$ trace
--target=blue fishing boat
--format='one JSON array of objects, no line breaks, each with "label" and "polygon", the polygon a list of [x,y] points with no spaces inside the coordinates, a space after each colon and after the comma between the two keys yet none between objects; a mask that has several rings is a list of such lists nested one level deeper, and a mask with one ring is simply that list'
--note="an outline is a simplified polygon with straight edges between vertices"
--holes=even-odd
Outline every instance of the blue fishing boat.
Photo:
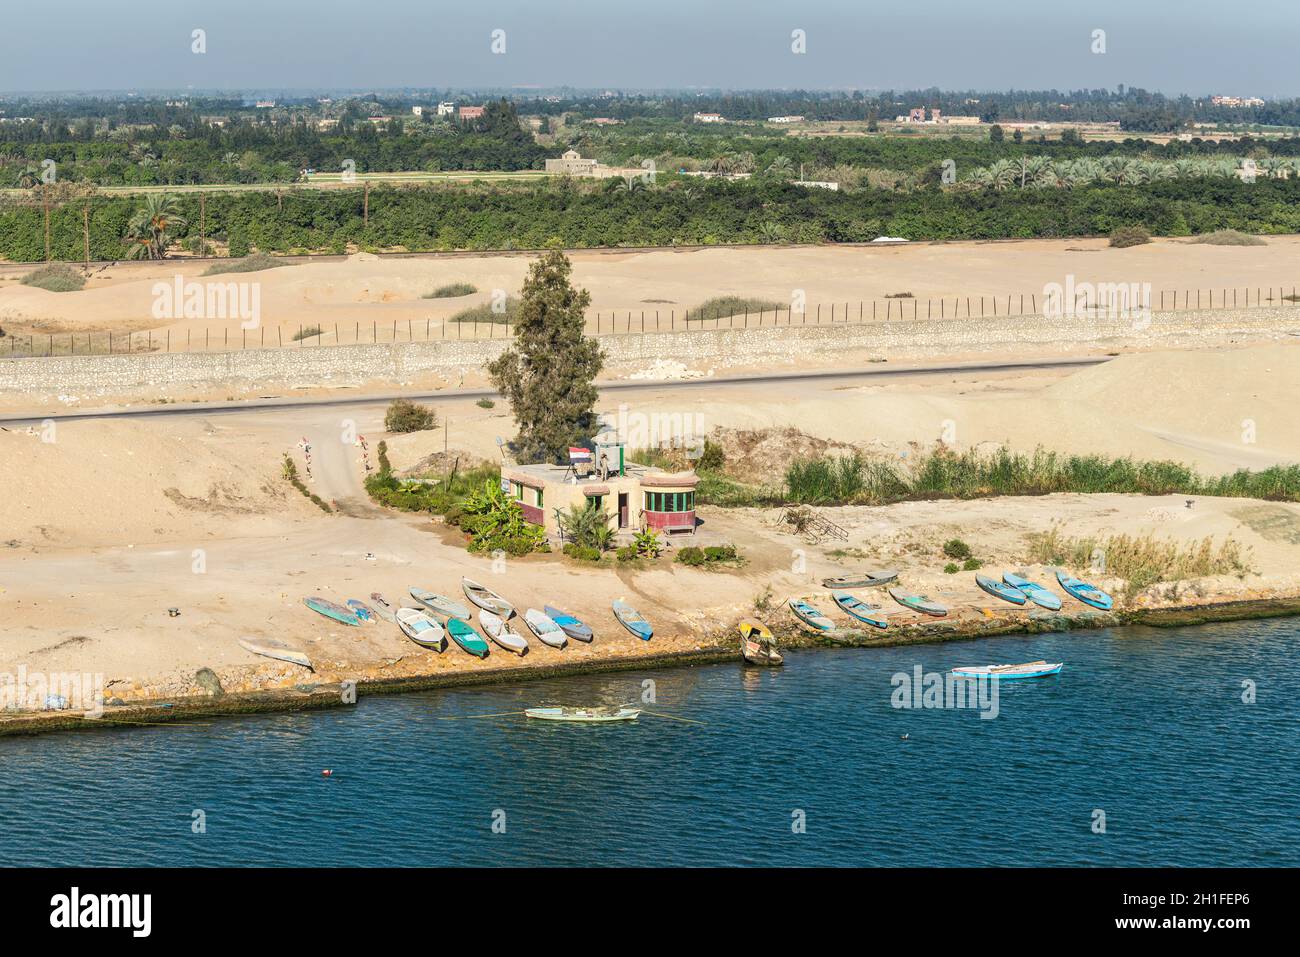
[{"label": "blue fishing boat", "polygon": [[800,599],[791,599],[788,604],[793,614],[803,623],[815,630],[824,632],[834,630],[835,626],[832,620],[819,610],[807,602]]},{"label": "blue fishing boat", "polygon": [[987,593],[996,597],[1017,605],[1024,605],[1027,600],[1025,594],[1018,589],[980,574],[976,574],[975,578],[978,586]]},{"label": "blue fishing boat", "polygon": [[1003,581],[1008,585],[1018,589],[1032,602],[1050,610],[1059,610],[1062,605],[1060,598],[1045,587],[1035,582],[1007,572],[1003,576]]},{"label": "blue fishing boat", "polygon": [[594,632],[590,627],[574,616],[552,606],[545,605],[543,611],[548,616],[572,639],[589,643],[594,639]]},{"label": "blue fishing boat", "polygon": [[364,602],[357,599],[348,599],[345,603],[348,608],[352,611],[354,615],[362,621],[368,623],[376,621],[378,617],[377,613]]},{"label": "blue fishing boat", "polygon": [[849,593],[841,591],[832,591],[832,597],[836,604],[848,615],[857,620],[881,629],[887,628],[888,624],[886,613],[878,606],[865,603]]},{"label": "blue fishing boat", "polygon": [[1058,570],[1056,576],[1058,582],[1065,591],[1080,602],[1102,610],[1111,610],[1113,606],[1113,600],[1111,596],[1092,585],[1084,582],[1077,578],[1066,575]]},{"label": "blue fishing boat", "polygon": [[612,609],[618,621],[633,634],[642,640],[649,641],[653,634],[653,630],[649,622],[636,610],[621,600],[615,600],[612,604]]}]

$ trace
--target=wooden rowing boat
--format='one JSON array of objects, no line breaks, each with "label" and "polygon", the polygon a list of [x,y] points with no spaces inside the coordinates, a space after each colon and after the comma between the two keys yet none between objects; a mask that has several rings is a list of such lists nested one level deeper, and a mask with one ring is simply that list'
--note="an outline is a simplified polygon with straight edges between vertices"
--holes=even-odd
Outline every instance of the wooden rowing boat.
[{"label": "wooden rowing boat", "polygon": [[529,647],[527,640],[510,629],[505,619],[490,611],[480,609],[479,616],[480,624],[485,634],[502,648],[522,657],[528,653]]},{"label": "wooden rowing boat", "polygon": [[493,614],[507,621],[516,614],[514,607],[504,598],[485,586],[467,578],[462,578],[462,587],[469,600],[480,608]]},{"label": "wooden rowing boat", "polygon": [[753,619],[743,619],[737,625],[741,638],[741,649],[743,659],[750,664],[770,666],[778,666],[783,664],[783,658],[776,649],[776,641],[770,630],[764,624]]},{"label": "wooden rowing boat", "polygon": [[239,644],[244,648],[254,654],[290,663],[304,667],[310,671],[314,671],[314,666],[306,654],[291,647],[278,639],[272,638],[244,637],[239,639]]},{"label": "wooden rowing boat", "polygon": [[444,628],[424,611],[412,608],[401,608],[395,613],[396,622],[403,633],[419,646],[442,653],[447,645],[447,636]]},{"label": "wooden rowing boat", "polygon": [[857,620],[871,625],[877,628],[884,629],[888,627],[888,620],[886,612],[879,606],[863,602],[854,596],[844,591],[834,591],[832,595],[833,600],[846,614]]},{"label": "wooden rowing boat", "polygon": [[902,592],[897,589],[891,588],[887,591],[893,599],[905,608],[935,617],[942,617],[947,615],[948,609],[939,603],[931,601],[926,597]]},{"label": "wooden rowing boat", "polygon": [[1058,582],[1065,591],[1077,600],[1093,607],[1103,610],[1111,610],[1113,606],[1113,600],[1111,596],[1092,585],[1084,582],[1077,578],[1066,575],[1058,570],[1056,576]]},{"label": "wooden rowing boat", "polygon": [[566,635],[572,639],[589,643],[594,639],[594,632],[590,627],[574,616],[552,606],[545,605],[543,609],[544,613],[563,629]]},{"label": "wooden rowing boat", "polygon": [[1064,663],[1051,663],[1041,660],[1027,663],[995,665],[955,668],[951,672],[955,677],[966,678],[996,677],[1000,680],[1010,680],[1043,677],[1058,674]]},{"label": "wooden rowing boat", "polygon": [[645,641],[649,641],[653,634],[653,629],[649,622],[637,611],[629,605],[621,600],[614,600],[611,607],[617,619],[629,632]]},{"label": "wooden rowing boat", "polygon": [[409,590],[410,596],[431,611],[445,618],[457,618],[467,621],[471,620],[472,613],[466,605],[441,595],[416,587],[411,587]]},{"label": "wooden rowing boat", "polygon": [[637,709],[624,707],[616,708],[595,708],[549,707],[526,709],[524,713],[529,718],[541,720],[592,723],[635,720],[641,712]]},{"label": "wooden rowing boat", "polygon": [[898,572],[892,568],[887,570],[874,570],[863,573],[824,579],[822,583],[826,588],[837,589],[870,587],[884,585],[897,580]]},{"label": "wooden rowing boat", "polygon": [[370,596],[375,611],[380,617],[389,622],[396,623],[395,608],[385,598],[381,593],[376,592],[372,592]]},{"label": "wooden rowing boat", "polygon": [[327,599],[316,596],[308,596],[303,599],[304,604],[312,610],[332,620],[345,625],[358,626],[362,624],[361,619],[350,609]]},{"label": "wooden rowing boat", "polygon": [[480,659],[485,659],[489,656],[490,650],[488,643],[474,629],[468,622],[459,618],[448,618],[446,625],[446,631],[450,638],[465,652]]},{"label": "wooden rowing boat", "polygon": [[1059,610],[1062,606],[1061,599],[1044,586],[1009,572],[1003,574],[1003,581],[1008,585],[1018,589],[1032,602],[1050,610]]},{"label": "wooden rowing boat", "polygon": [[828,632],[834,630],[835,626],[832,620],[819,610],[807,602],[800,599],[792,599],[787,603],[792,612],[800,622],[819,632]]},{"label": "wooden rowing boat", "polygon": [[1024,605],[1027,600],[1025,594],[1016,588],[978,573],[975,577],[977,585],[985,592],[998,598],[1017,605]]},{"label": "wooden rowing boat", "polygon": [[561,649],[567,645],[567,635],[557,622],[543,612],[530,608],[524,613],[524,621],[537,638],[545,644],[554,648]]}]

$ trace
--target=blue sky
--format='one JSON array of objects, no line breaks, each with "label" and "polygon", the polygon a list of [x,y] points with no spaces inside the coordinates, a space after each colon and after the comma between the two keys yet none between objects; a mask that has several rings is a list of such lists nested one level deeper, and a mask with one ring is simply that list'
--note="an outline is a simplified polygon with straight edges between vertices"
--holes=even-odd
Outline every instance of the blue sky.
[{"label": "blue sky", "polygon": [[[772,3],[761,0],[661,0],[644,4],[571,0],[450,3],[439,0],[156,0],[42,0],[7,3],[0,24],[0,91],[98,89],[258,89],[553,86],[647,88],[832,88],[1060,89],[1135,86],[1167,92],[1300,95],[1292,48],[1300,23],[1300,0],[1256,0],[1250,4],[1187,0],[1090,0],[1086,3],[1045,0],[922,0],[909,4],[832,0]],[[790,50],[792,29],[806,31],[807,53],[795,56]],[[207,31],[207,54],[191,53],[193,29]],[[1090,52],[1094,29],[1106,30],[1106,53]],[[490,34],[505,30],[506,53],[492,54]]]}]

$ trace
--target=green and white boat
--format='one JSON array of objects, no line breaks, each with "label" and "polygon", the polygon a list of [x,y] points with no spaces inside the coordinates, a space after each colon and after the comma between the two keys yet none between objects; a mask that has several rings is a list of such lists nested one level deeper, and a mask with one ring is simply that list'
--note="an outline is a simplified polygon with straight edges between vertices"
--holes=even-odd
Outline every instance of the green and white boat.
[{"label": "green and white boat", "polygon": [[593,723],[636,720],[641,712],[640,709],[626,707],[606,708],[547,707],[526,709],[524,713],[528,718],[553,721]]}]

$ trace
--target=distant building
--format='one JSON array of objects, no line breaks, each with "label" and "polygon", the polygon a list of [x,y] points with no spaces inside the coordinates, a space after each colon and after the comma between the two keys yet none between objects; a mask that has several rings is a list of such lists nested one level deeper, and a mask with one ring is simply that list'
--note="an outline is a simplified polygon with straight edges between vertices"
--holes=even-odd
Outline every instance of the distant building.
[{"label": "distant building", "polygon": [[977,125],[981,122],[979,116],[953,115],[949,115],[942,118],[942,123],[949,125],[953,125],[972,126]]},{"label": "distant building", "polygon": [[339,121],[335,118],[322,118],[316,121],[316,130],[323,131],[331,130],[337,127]]},{"label": "distant building", "polygon": [[820,188],[835,191],[839,191],[839,186],[838,182],[824,181],[813,181],[795,180],[792,185],[811,188]]},{"label": "distant building", "polygon": [[276,101],[272,99],[266,100],[259,100],[255,102],[255,108],[260,109],[265,109],[274,108],[276,105]]},{"label": "distant building", "polygon": [[482,106],[465,106],[459,108],[459,120],[464,120],[475,119],[483,117],[486,109]]},{"label": "distant building", "polygon": [[696,112],[693,118],[695,122],[706,123],[721,123],[726,121],[719,113],[708,113]]},{"label": "distant building", "polygon": [[437,116],[446,116],[454,114],[456,108],[454,102],[440,102],[437,107]]},{"label": "distant building", "polygon": [[418,117],[422,117],[424,112],[424,107],[420,105],[414,105],[410,108],[413,115]]},{"label": "distant building", "polygon": [[587,121],[595,125],[602,126],[609,126],[622,124],[623,121],[615,118],[605,117],[594,117]]},{"label": "distant building", "polygon": [[908,118],[907,122],[918,123],[924,123],[926,119],[925,113],[925,109],[923,108],[913,108],[909,110]]},{"label": "distant building", "polygon": [[577,176],[596,176],[597,160],[582,158],[577,151],[568,150],[558,159],[548,158],[545,162],[545,171],[549,173]]},{"label": "distant building", "polygon": [[801,122],[804,120],[804,116],[800,115],[792,115],[790,116],[779,116],[769,117],[767,122],[774,123],[779,123],[784,124]]},{"label": "distant building", "polygon": [[1252,97],[1244,98],[1233,96],[1223,96],[1218,95],[1210,97],[1213,105],[1234,108],[1259,107],[1264,106],[1264,99]]},{"label": "distant building", "polygon": [[386,115],[374,115],[367,117],[367,120],[372,123],[388,123],[393,117]]}]

